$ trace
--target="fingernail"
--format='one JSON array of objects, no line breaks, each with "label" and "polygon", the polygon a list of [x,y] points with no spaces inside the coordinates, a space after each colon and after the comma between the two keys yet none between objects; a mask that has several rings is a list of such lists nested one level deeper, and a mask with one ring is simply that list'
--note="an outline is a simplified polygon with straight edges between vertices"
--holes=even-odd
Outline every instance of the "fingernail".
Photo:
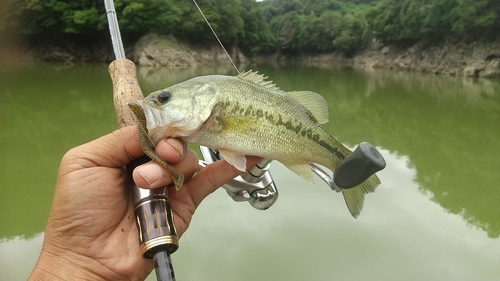
[{"label": "fingernail", "polygon": [[155,164],[151,164],[138,168],[137,172],[147,181],[149,185],[150,185],[155,182],[161,177],[163,173],[162,168]]},{"label": "fingernail", "polygon": [[165,143],[166,142],[173,148],[178,152],[180,158],[181,156],[182,158],[183,153],[185,149],[184,150],[184,145],[185,143],[174,139],[168,138],[169,139],[165,139]]}]

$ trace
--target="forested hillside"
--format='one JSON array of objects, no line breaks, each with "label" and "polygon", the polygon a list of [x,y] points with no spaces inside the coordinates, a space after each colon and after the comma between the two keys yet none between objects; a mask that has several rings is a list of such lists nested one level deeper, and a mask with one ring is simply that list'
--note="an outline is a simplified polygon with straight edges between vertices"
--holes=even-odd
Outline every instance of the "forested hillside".
[{"label": "forested hillside", "polygon": [[[438,41],[445,36],[454,36],[469,39],[492,39],[500,34],[500,0],[296,0],[267,0],[259,2],[252,0],[198,0],[200,6],[223,42],[227,44],[235,44],[252,53],[270,53],[278,51],[285,53],[321,52],[339,50],[349,53],[365,48],[370,39],[374,37],[385,43],[411,43],[423,39]],[[3,0],[0,9],[0,30],[26,35],[63,34],[75,34],[86,35],[106,32],[107,26],[104,4],[103,0],[50,0]],[[211,32],[191,0],[114,0],[122,33],[136,37],[152,32],[160,34],[171,34],[180,39],[202,42],[206,40],[213,40]]]}]

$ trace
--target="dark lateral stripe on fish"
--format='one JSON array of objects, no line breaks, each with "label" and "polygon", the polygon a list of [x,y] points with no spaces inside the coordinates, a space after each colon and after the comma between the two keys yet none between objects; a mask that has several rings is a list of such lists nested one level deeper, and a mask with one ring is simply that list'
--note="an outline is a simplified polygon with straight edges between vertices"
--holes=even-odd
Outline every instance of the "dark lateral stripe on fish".
[{"label": "dark lateral stripe on fish", "polygon": [[[239,102],[220,102],[219,104],[221,108],[230,109],[231,114],[238,114],[245,116],[255,116],[259,118],[263,117],[271,123],[271,124],[285,128],[311,140],[319,144],[340,159],[343,159],[347,156],[342,153],[335,147],[330,144],[327,140],[321,139],[320,134],[313,134],[313,130],[310,128],[303,128],[303,124],[299,121],[295,127],[291,120],[283,121],[283,116],[280,114],[276,115],[267,111],[264,112],[262,109],[253,109],[253,105],[250,105],[246,108],[241,107]],[[317,123],[316,119],[312,116],[310,112],[307,112],[308,116],[313,122]]]}]

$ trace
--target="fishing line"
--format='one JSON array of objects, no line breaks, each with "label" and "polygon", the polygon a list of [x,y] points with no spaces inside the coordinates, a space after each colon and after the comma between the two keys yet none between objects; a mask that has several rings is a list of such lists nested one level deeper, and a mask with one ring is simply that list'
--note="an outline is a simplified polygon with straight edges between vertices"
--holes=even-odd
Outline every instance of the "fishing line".
[{"label": "fishing line", "polygon": [[[202,16],[205,21],[215,37],[221,47],[231,63],[234,68],[239,75],[241,73],[240,72],[229,54],[221,41],[213,28],[196,1],[197,0],[193,0],[193,2]],[[179,213],[179,217],[181,218],[181,227],[183,230],[185,238],[184,240],[185,242],[185,246],[187,250],[186,252],[188,256],[189,258],[190,253],[188,246],[187,235],[186,237],[185,229],[186,227],[182,218],[183,216],[182,211],[179,204],[178,203],[177,209]],[[191,266],[191,263],[188,263],[190,275],[190,280],[194,280],[193,270]],[[176,192],[175,195],[177,202],[179,203],[178,196],[178,192]],[[188,258],[188,261],[192,259]]]},{"label": "fishing line", "polygon": [[236,66],[234,62],[229,54],[220,40],[218,36],[212,27],[208,20],[205,16],[203,12],[197,3],[196,0],[192,0],[199,11],[210,29],[214,35],[217,40],[219,44],[223,50],[238,74],[240,74],[240,72]]}]

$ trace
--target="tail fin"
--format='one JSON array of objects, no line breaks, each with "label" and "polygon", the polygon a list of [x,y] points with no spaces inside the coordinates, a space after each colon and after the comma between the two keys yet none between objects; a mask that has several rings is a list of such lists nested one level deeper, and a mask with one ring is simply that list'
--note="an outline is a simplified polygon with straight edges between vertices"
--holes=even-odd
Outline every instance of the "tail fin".
[{"label": "tail fin", "polygon": [[341,189],[347,206],[351,214],[354,218],[358,217],[363,207],[364,198],[364,194],[370,193],[374,192],[377,186],[381,183],[378,177],[374,174],[367,179],[359,185],[349,189]]}]

